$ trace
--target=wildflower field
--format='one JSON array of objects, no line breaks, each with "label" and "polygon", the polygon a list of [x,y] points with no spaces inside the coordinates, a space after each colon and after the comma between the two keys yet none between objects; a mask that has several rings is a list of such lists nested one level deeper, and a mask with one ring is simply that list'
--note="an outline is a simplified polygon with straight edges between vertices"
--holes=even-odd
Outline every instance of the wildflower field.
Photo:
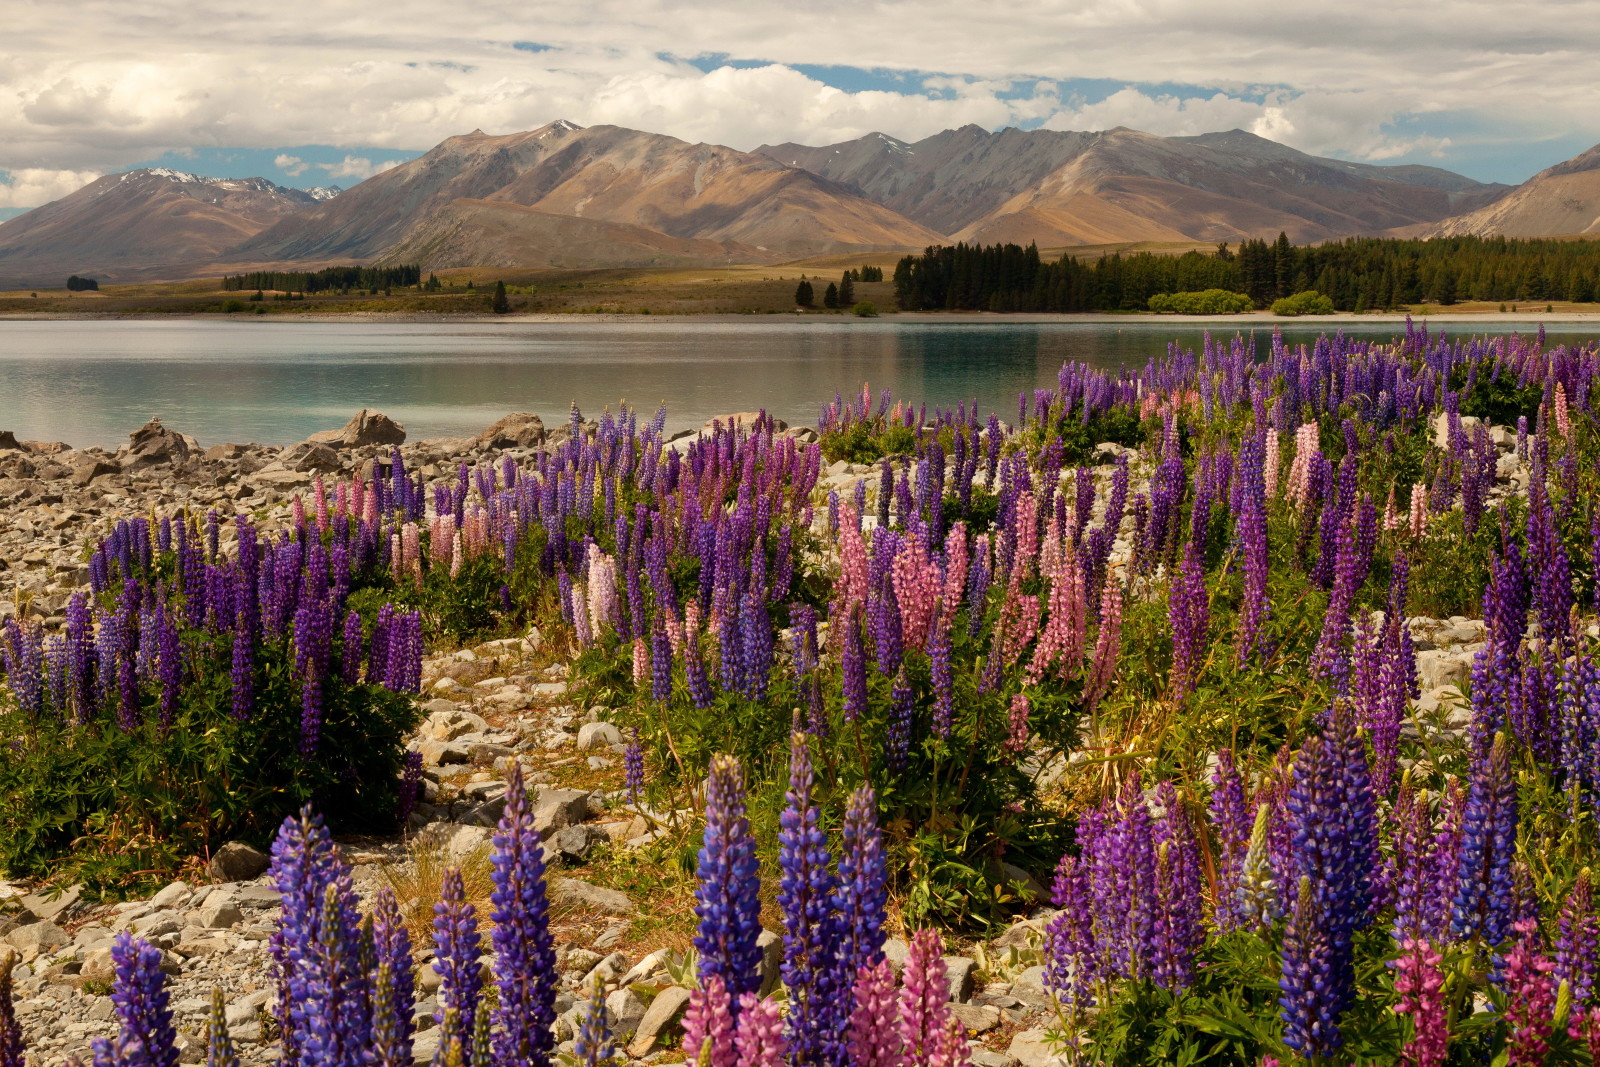
[{"label": "wildflower field", "polygon": [[[484,465],[432,486],[395,456],[296,503],[288,533],[262,537],[249,516],[156,516],[122,523],[90,552],[91,583],[52,632],[10,619],[0,631],[7,691],[0,699],[0,866],[37,876],[68,860],[107,886],[233,838],[276,839],[273,874],[286,896],[275,958],[285,1065],[410,1064],[413,936],[386,895],[365,920],[328,831],[392,831],[418,797],[420,762],[407,753],[423,650],[538,624],[569,649],[574,681],[624,714],[628,801],[642,811],[702,811],[695,965],[682,1054],[704,1064],[954,1065],[971,1062],[967,1037],[947,1007],[940,938],[971,936],[1043,907],[1043,958],[1062,1061],[1122,1064],[1592,1064],[1600,1051],[1600,929],[1592,884],[1600,774],[1595,558],[1600,547],[1600,347],[1546,347],[1543,336],[1454,339],[1409,326],[1390,344],[1326,337],[1309,347],[1217,342],[1114,374],[1074,364],[1010,413],[930,409],[866,390],[826,406],[812,435],[784,430],[766,416],[678,440],[627,408],[571,430],[533,462]],[[552,1063],[555,978],[541,845],[515,769],[495,841],[489,932],[448,876],[432,932],[441,983],[439,1064]],[[100,1046],[96,1064],[176,1064],[156,950],[126,936],[116,946],[121,1040]],[[612,1062],[604,1002],[596,994],[568,1059]],[[761,995],[762,905],[782,916],[781,988]],[[20,1062],[15,1024],[0,1010],[0,1064]],[[912,951],[898,968],[882,952],[889,931],[905,931]],[[219,1023],[209,1062],[233,1062]]]}]

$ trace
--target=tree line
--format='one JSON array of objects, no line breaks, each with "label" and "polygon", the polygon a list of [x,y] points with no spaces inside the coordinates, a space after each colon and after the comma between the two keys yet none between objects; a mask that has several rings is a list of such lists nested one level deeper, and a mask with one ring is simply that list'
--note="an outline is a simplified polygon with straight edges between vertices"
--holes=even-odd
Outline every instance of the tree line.
[{"label": "tree line", "polygon": [[[856,304],[854,285],[859,282],[883,282],[883,271],[881,267],[865,266],[844,271],[838,283],[829,282],[822,295],[823,306],[827,308],[850,308]],[[803,274],[796,288],[795,303],[800,307],[808,308],[816,305],[816,291],[811,280]]]},{"label": "tree line", "polygon": [[312,292],[356,289],[373,290],[420,285],[421,269],[418,263],[386,267],[339,266],[312,272],[255,271],[224,277],[223,284],[224,291],[269,290]]},{"label": "tree line", "polygon": [[1234,248],[1222,243],[1214,252],[1106,254],[1092,261],[1065,256],[1046,262],[1035,246],[959,244],[933,247],[898,262],[893,278],[899,306],[906,311],[931,309],[1046,312],[1145,310],[1154,295],[1216,289],[1246,294],[1258,309],[1296,293],[1313,290],[1330,298],[1337,310],[1360,311],[1429,303],[1448,305],[1461,301],[1588,302],[1600,299],[1600,241],[1463,237],[1420,239],[1357,238],[1296,247],[1281,233],[1276,241],[1248,240]]}]

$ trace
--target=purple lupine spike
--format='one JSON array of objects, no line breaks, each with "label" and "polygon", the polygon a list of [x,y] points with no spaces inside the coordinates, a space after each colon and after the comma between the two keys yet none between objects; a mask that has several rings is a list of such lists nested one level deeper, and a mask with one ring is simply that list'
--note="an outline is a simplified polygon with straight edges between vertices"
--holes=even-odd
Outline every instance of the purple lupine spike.
[{"label": "purple lupine spike", "polygon": [[411,815],[422,791],[423,769],[423,758],[420,751],[411,750],[406,753],[403,766],[401,782],[397,799],[396,820],[402,831],[406,829]]},{"label": "purple lupine spike", "polygon": [[1242,914],[1238,906],[1244,867],[1254,821],[1254,813],[1247,801],[1243,779],[1235,763],[1231,750],[1222,748],[1217,755],[1217,764],[1212,777],[1212,791],[1208,809],[1210,815],[1216,854],[1216,921],[1219,929],[1225,932],[1239,929],[1250,918]]},{"label": "purple lupine spike", "polygon": [[954,695],[954,674],[952,666],[952,636],[949,628],[940,623],[941,610],[935,609],[930,627],[927,648],[930,666],[930,676],[935,698],[933,721],[933,734],[941,740],[948,740],[952,735],[955,700]]},{"label": "purple lupine spike", "polygon": [[446,868],[441,883],[440,898],[434,907],[433,934],[437,954],[433,965],[440,978],[435,1019],[442,1026],[440,1042],[459,1041],[463,1047],[470,1047],[471,1031],[481,993],[482,979],[479,961],[480,942],[475,909],[466,899],[461,871],[456,867]]},{"label": "purple lupine spike", "polygon": [[412,1062],[412,1022],[414,983],[412,968],[412,944],[410,935],[402,920],[393,892],[386,887],[378,891],[372,915],[373,951],[376,972],[373,993],[373,1067],[408,1067]]},{"label": "purple lupine spike", "polygon": [[744,774],[736,758],[718,755],[712,761],[706,787],[706,824],[698,867],[700,883],[695,897],[699,930],[693,942],[701,957],[700,972],[702,979],[713,976],[722,979],[731,997],[758,991],[761,950],[756,945],[760,930],[759,869],[755,844],[746,815]]},{"label": "purple lupine spike", "polygon": [[161,968],[161,950],[125,931],[113,940],[111,952],[115,975],[111,999],[120,1029],[115,1045],[101,1038],[94,1042],[95,1059],[129,1067],[178,1067],[177,1035],[173,1025]]},{"label": "purple lupine spike", "polygon": [[498,995],[493,1014],[494,1045],[493,1062],[504,1067],[545,1067],[552,1047],[556,989],[559,978],[549,926],[543,848],[518,766],[513,765],[507,780],[506,805],[494,837],[493,876],[491,943],[495,952],[495,981]]},{"label": "purple lupine spike", "polygon": [[915,696],[905,670],[901,669],[891,690],[891,707],[890,718],[886,728],[885,751],[887,765],[892,774],[899,775],[905,771],[909,758],[912,725],[915,712]]},{"label": "purple lupine spike", "polygon": [[1515,855],[1518,814],[1516,784],[1510,764],[1509,748],[1504,735],[1497,736],[1487,757],[1476,760],[1472,769],[1470,787],[1463,815],[1451,920],[1452,933],[1456,938],[1477,937],[1490,946],[1502,944],[1510,935],[1513,919],[1512,871]]},{"label": "purple lupine spike", "polygon": [[1152,972],[1153,979],[1159,987],[1173,991],[1186,989],[1193,979],[1194,957],[1204,940],[1199,852],[1187,811],[1168,780],[1158,785],[1156,800],[1164,810],[1156,827],[1158,916]]},{"label": "purple lupine spike", "polygon": [[791,737],[790,779],[786,807],[780,818],[779,861],[782,872],[778,896],[784,923],[784,957],[780,973],[789,995],[787,1034],[794,1065],[828,1064],[836,1060],[843,990],[839,988],[836,955],[840,934],[833,898],[837,883],[831,870],[828,844],[812,794],[814,777],[807,735],[796,730]]},{"label": "purple lupine spike", "polygon": [[239,722],[247,721],[251,717],[255,704],[255,662],[254,631],[249,619],[241,612],[235,623],[232,640],[230,684],[232,717]]},{"label": "purple lupine spike", "polygon": [[361,616],[356,611],[348,611],[345,618],[340,653],[341,679],[345,686],[353,686],[359,683],[361,665],[363,661],[363,630]]},{"label": "purple lupine spike", "polygon": [[1579,874],[1559,916],[1554,975],[1556,981],[1568,983],[1574,1010],[1588,1005],[1594,989],[1597,965],[1600,965],[1600,921],[1595,914],[1590,870],[1586,868]]},{"label": "purple lupine spike", "polygon": [[1202,560],[1194,542],[1185,543],[1180,561],[1169,588],[1169,618],[1172,630],[1173,652],[1171,683],[1175,698],[1181,699],[1192,692],[1206,647],[1206,637],[1210,616],[1209,603]]},{"label": "purple lupine spike", "polygon": [[1049,988],[1075,1011],[1094,1005],[1095,988],[1100,975],[1104,947],[1096,942],[1093,917],[1094,911],[1090,873],[1085,860],[1070,856],[1062,856],[1053,885],[1052,901],[1060,911],[1047,926],[1045,953],[1045,980]]},{"label": "purple lupine spike", "polygon": [[863,785],[854,792],[847,807],[842,828],[842,850],[839,861],[839,887],[833,903],[839,915],[841,938],[838,955],[841,990],[848,987],[850,978],[866,967],[876,966],[883,957],[884,932],[883,927],[887,905],[885,863],[877,817],[877,800],[871,786]]},{"label": "purple lupine spike", "polygon": [[322,600],[307,600],[302,603],[294,618],[295,669],[302,689],[302,707],[300,749],[302,757],[309,759],[315,754],[320,736],[328,680],[328,668],[332,650],[333,622],[330,604]]},{"label": "purple lupine spike", "polygon": [[847,608],[842,618],[835,618],[834,624],[841,643],[841,671],[843,690],[843,706],[846,720],[854,723],[868,708],[868,699],[865,656],[861,634],[858,607],[852,606]]}]

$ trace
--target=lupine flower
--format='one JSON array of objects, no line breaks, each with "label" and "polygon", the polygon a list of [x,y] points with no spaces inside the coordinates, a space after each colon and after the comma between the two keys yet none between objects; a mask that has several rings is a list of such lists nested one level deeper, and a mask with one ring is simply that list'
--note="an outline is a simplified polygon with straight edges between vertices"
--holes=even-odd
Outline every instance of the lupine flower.
[{"label": "lupine flower", "polygon": [[917,932],[911,939],[908,957],[905,964],[900,1004],[900,1031],[906,1055],[912,1063],[931,1063],[941,1043],[949,1014],[949,989],[944,961],[942,940],[937,931],[926,929]]},{"label": "lupine flower", "polygon": [[867,710],[868,699],[865,660],[858,617],[853,610],[847,610],[845,616],[834,621],[842,642],[841,658],[845,716],[848,721],[854,722]]},{"label": "lupine flower", "polygon": [[842,848],[838,865],[838,887],[833,902],[838,918],[840,941],[836,955],[839,974],[838,988],[848,989],[862,968],[876,965],[883,957],[884,932],[883,925],[887,904],[885,881],[885,863],[878,824],[876,795],[870,786],[863,785],[853,793],[845,813],[841,834]]},{"label": "lupine flower", "polygon": [[207,1055],[207,1067],[239,1067],[239,1060],[232,1043],[226,1020],[226,1003],[221,987],[213,987],[206,1027]]},{"label": "lupine flower", "polygon": [[1497,737],[1488,756],[1476,761],[1472,770],[1470,790],[1463,818],[1451,923],[1455,938],[1480,937],[1486,945],[1498,945],[1512,933],[1512,876],[1518,816],[1516,784],[1511,771],[1508,747],[1503,734]]},{"label": "lupine flower", "polygon": [[1579,875],[1563,907],[1558,920],[1559,935],[1556,946],[1554,977],[1557,982],[1566,982],[1570,991],[1575,1018],[1589,1001],[1594,988],[1596,968],[1600,960],[1600,920],[1594,914],[1591,873],[1586,867]]},{"label": "lupine flower", "polygon": [[25,1049],[21,1030],[16,1018],[13,996],[13,972],[19,961],[18,955],[8,949],[0,958],[0,1067],[25,1067]]},{"label": "lupine flower", "polygon": [[1395,988],[1397,995],[1394,1012],[1412,1017],[1412,1029],[1402,1053],[1406,1067],[1443,1067],[1448,1051],[1448,1012],[1443,996],[1442,957],[1429,942],[1407,938],[1403,943],[1401,956],[1391,964],[1395,971]]},{"label": "lupine flower", "polygon": [[1019,756],[1026,751],[1028,745],[1029,731],[1030,704],[1025,694],[1017,693],[1011,698],[1008,720],[1008,735],[1001,748],[1012,758]]},{"label": "lupine flower", "polygon": [[848,1031],[848,1062],[851,1067],[908,1067],[904,1051],[904,1043],[899,1023],[899,1005],[892,968],[887,960],[880,960],[877,964],[860,970],[853,989],[853,1002]]},{"label": "lupine flower", "polygon": [[832,873],[826,836],[819,823],[820,815],[812,799],[813,773],[807,735],[797,731],[791,737],[790,780],[786,807],[780,818],[779,861],[782,871],[778,899],[784,922],[784,957],[780,973],[789,994],[788,1041],[796,1066],[833,1062],[838,1039],[843,989],[837,988],[838,970],[835,961],[841,931],[833,907],[837,883]]},{"label": "lupine flower", "polygon": [[378,1067],[408,1067],[412,1062],[412,1018],[413,1000],[412,947],[410,935],[403,923],[393,893],[385,887],[379,891],[373,912],[373,953],[376,961],[372,1003],[373,1063]]},{"label": "lupine flower", "polygon": [[761,999],[747,992],[742,996],[734,1043],[738,1062],[743,1067],[781,1067],[787,1062],[800,1062],[787,1060],[788,1044],[785,1037],[784,1020],[775,1001]]},{"label": "lupine flower", "polygon": [[1169,588],[1169,616],[1173,638],[1172,685],[1174,696],[1180,699],[1192,692],[1206,644],[1206,636],[1210,615],[1203,565],[1194,541],[1185,544],[1177,570]]},{"label": "lupine flower", "polygon": [[111,952],[115,975],[111,999],[119,1027],[119,1035],[115,1045],[98,1038],[93,1045],[97,1065],[103,1060],[128,1067],[177,1067],[179,1059],[163,976],[160,969],[161,953],[158,948],[124,931],[114,939]]},{"label": "lupine flower", "polygon": [[1246,800],[1244,784],[1229,748],[1218,751],[1217,765],[1213,773],[1211,798],[1208,806],[1217,856],[1215,902],[1216,919],[1219,929],[1226,931],[1237,929],[1247,920],[1238,907],[1238,896],[1242,887],[1243,869],[1252,830],[1253,814]]},{"label": "lupine flower", "polygon": [[637,728],[631,728],[629,739],[624,753],[625,785],[629,803],[637,805],[642,797],[645,785],[645,752]]},{"label": "lupine flower", "polygon": [[710,1067],[736,1067],[735,1024],[730,998],[722,978],[716,975],[702,975],[696,987],[691,990],[690,1002],[684,1018],[683,1050],[689,1063]]},{"label": "lupine flower", "polygon": [[1546,1061],[1553,1029],[1557,991],[1549,973],[1556,965],[1537,951],[1537,921],[1525,918],[1515,924],[1515,930],[1520,936],[1506,960],[1504,981],[1509,1002],[1505,1014],[1509,1031],[1506,1042],[1508,1067],[1541,1067]]},{"label": "lupine flower", "polygon": [[605,1001],[603,985],[597,975],[593,981],[583,1002],[573,1049],[573,1055],[582,1067],[599,1067],[613,1063],[617,1057],[611,1030],[610,1016]]},{"label": "lupine flower", "polygon": [[440,1047],[451,1041],[458,1041],[463,1048],[470,1047],[471,1033],[482,985],[479,957],[480,942],[474,906],[466,901],[460,868],[446,868],[441,882],[440,899],[434,906],[433,935],[437,953],[433,966],[440,979],[435,1020],[442,1025]]},{"label": "lupine flower", "polygon": [[[758,991],[760,951],[756,943],[760,932],[759,871],[755,844],[746,815],[744,774],[737,760],[726,755],[713,758],[706,786],[706,826],[698,866],[700,884],[696,894],[699,930],[693,942],[700,955],[700,976],[721,978],[731,998]],[[736,1011],[737,999],[733,999],[729,1008]]]},{"label": "lupine flower", "polygon": [[494,1009],[494,1062],[502,1067],[544,1067],[552,1047],[557,973],[553,941],[549,929],[543,847],[525,790],[519,765],[513,764],[507,779],[506,804],[493,839],[492,945],[495,953],[494,979],[498,995]]}]

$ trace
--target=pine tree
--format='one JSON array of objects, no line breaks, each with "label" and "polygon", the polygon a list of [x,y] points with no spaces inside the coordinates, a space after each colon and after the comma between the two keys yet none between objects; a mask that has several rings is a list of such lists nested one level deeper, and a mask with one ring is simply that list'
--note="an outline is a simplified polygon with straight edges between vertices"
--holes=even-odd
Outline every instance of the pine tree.
[{"label": "pine tree", "polygon": [[812,284],[802,276],[802,278],[797,286],[794,299],[797,306],[804,307],[812,307],[814,303],[814,294]]},{"label": "pine tree", "polygon": [[491,304],[491,311],[496,314],[505,314],[510,312],[511,308],[503,281],[497,281]]},{"label": "pine tree", "polygon": [[851,271],[846,271],[839,284],[837,296],[839,306],[850,307],[855,304],[854,280]]},{"label": "pine tree", "polygon": [[838,286],[834,283],[830,282],[827,287],[824,294],[823,303],[826,308],[837,308],[839,305],[839,291]]}]

